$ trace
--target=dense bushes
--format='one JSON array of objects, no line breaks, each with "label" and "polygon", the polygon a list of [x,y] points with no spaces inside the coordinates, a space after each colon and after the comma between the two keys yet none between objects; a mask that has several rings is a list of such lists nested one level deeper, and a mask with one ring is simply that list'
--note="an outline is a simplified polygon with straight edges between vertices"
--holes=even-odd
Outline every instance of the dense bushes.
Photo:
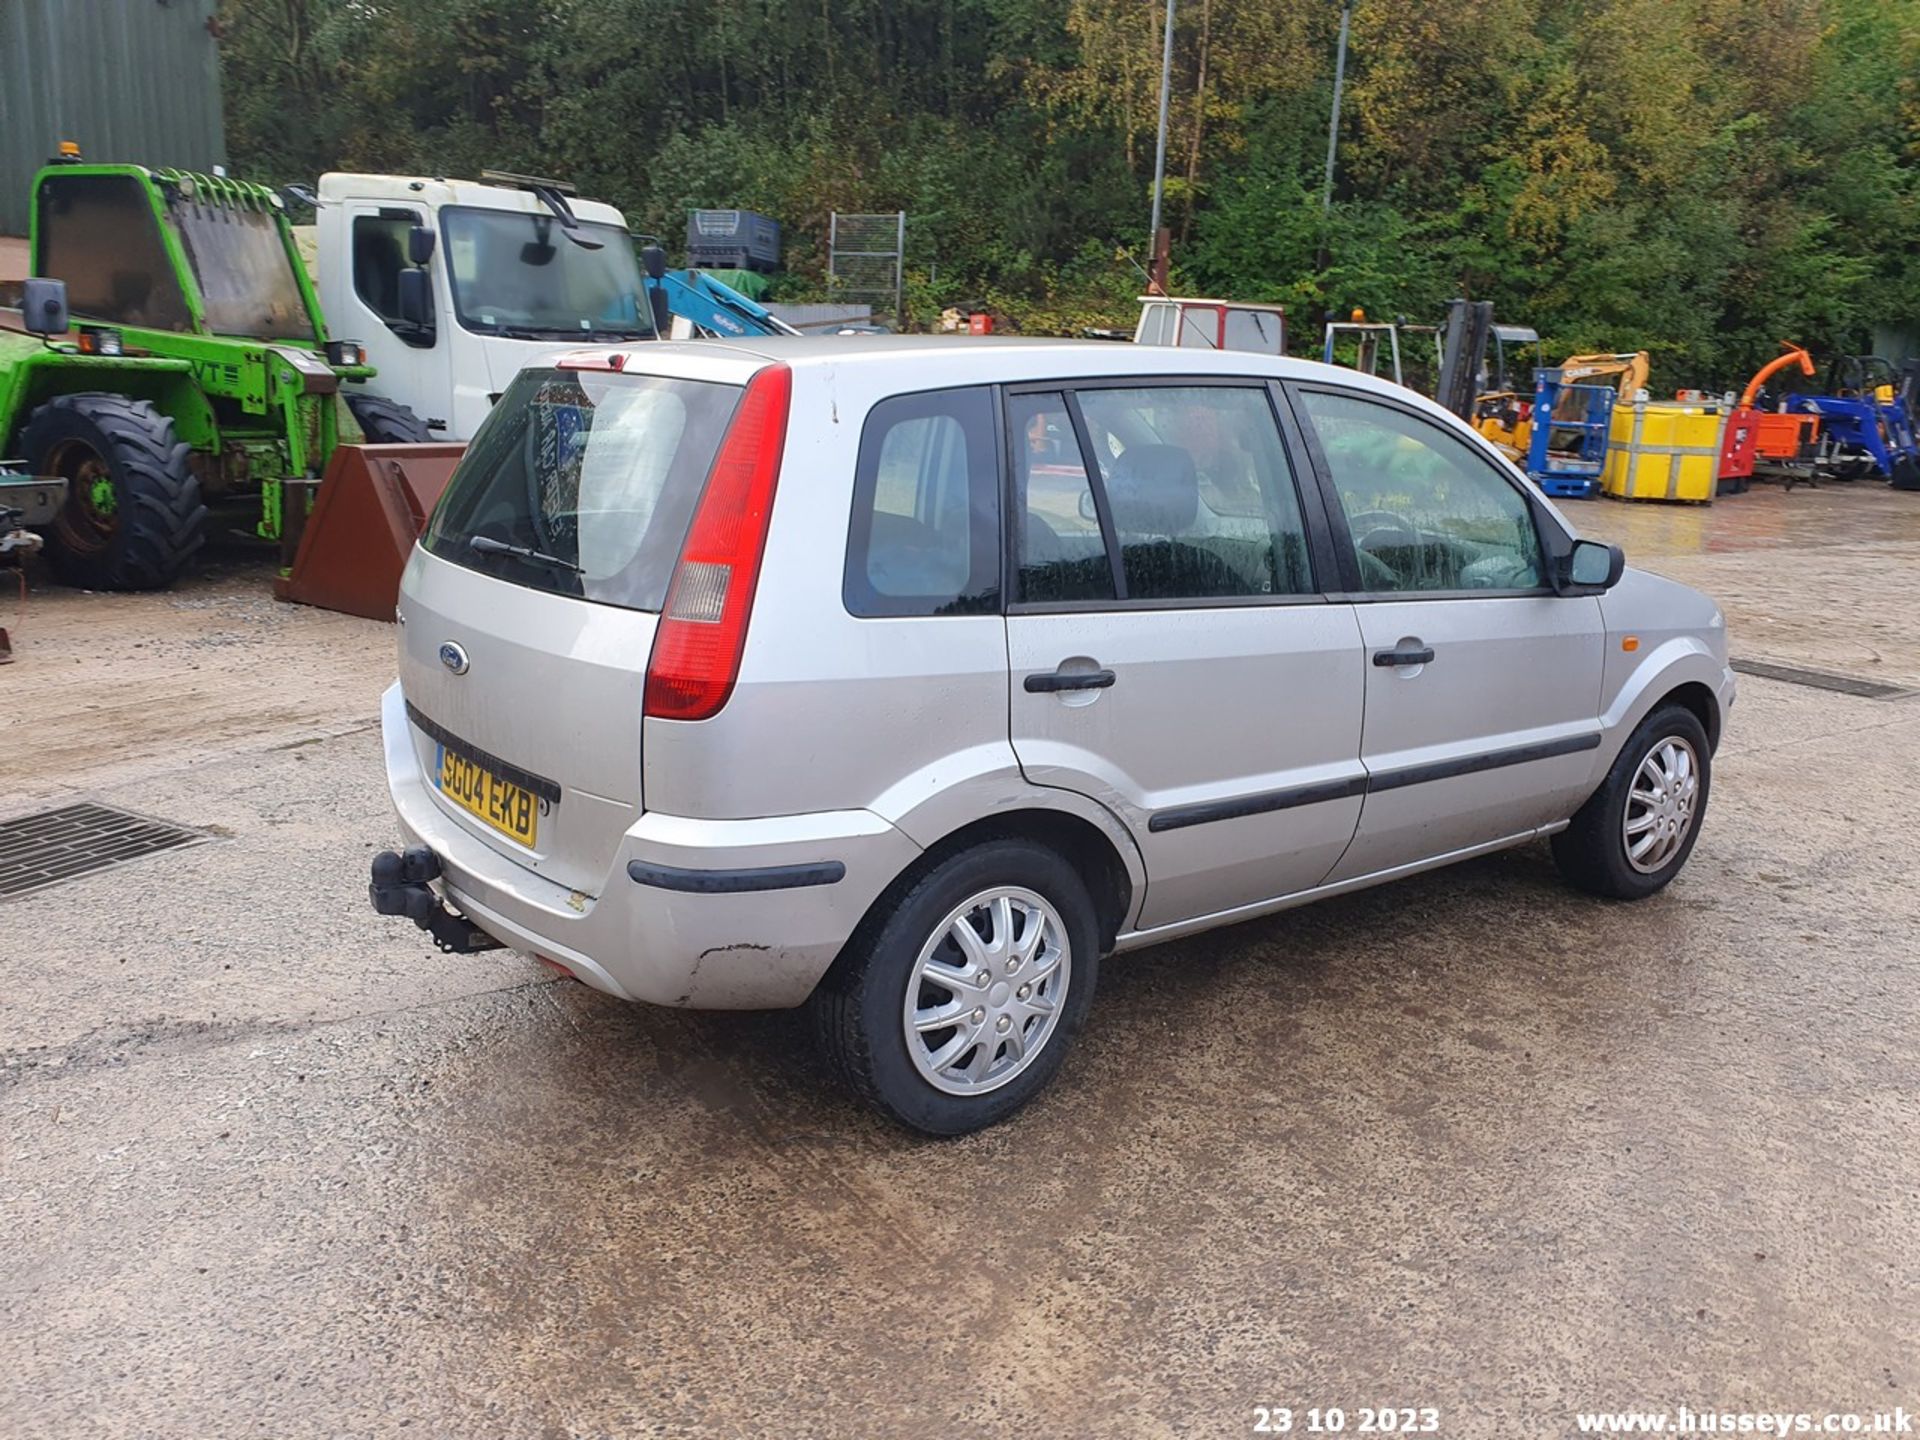
[{"label": "dense bushes", "polygon": [[[1323,222],[1319,198],[1338,4],[1276,5],[1267,0],[1180,0],[1168,209],[1181,287],[1292,304],[1311,317],[1330,306],[1427,319],[1462,289],[1551,336],[1551,348],[1652,349],[1661,385],[1735,380],[1787,335],[1827,350],[1865,348],[1876,325],[1909,332],[1920,325],[1920,3],[1910,0],[1430,0],[1357,0],[1335,206]],[[910,305],[920,324],[951,302],[989,301],[1030,331],[1129,322],[1139,279],[1114,248],[1144,255],[1162,12],[1153,0],[452,0],[431,6],[370,6],[352,0],[227,0],[222,15],[230,146],[244,174],[279,181],[346,166],[473,174],[484,165],[565,175],[677,244],[689,205],[746,205],[786,223],[791,295],[821,290],[827,215],[836,210],[909,210]]]}]

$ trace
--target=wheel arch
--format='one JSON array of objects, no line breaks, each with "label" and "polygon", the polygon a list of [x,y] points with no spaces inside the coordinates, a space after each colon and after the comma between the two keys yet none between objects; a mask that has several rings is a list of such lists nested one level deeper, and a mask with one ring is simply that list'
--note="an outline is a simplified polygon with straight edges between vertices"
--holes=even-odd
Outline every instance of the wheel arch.
[{"label": "wheel arch", "polygon": [[1701,723],[1707,735],[1710,751],[1717,751],[1720,741],[1723,719],[1718,698],[1710,687],[1698,680],[1688,680],[1666,691],[1649,710],[1668,703],[1676,703],[1692,712]]},{"label": "wheel arch", "polygon": [[1034,807],[989,816],[960,827],[928,849],[914,867],[996,839],[1029,839],[1061,854],[1083,878],[1095,907],[1103,952],[1110,949],[1133,912],[1138,887],[1122,855],[1109,836],[1096,824],[1068,810]]},{"label": "wheel arch", "polygon": [[9,440],[14,446],[35,412],[51,400],[69,394],[105,394],[147,401],[173,422],[176,439],[187,443],[196,453],[216,449],[220,438],[219,425],[212,404],[185,368],[116,367],[77,363],[37,366],[26,384],[24,399],[13,418],[15,429]]},{"label": "wheel arch", "polygon": [[1731,696],[1731,676],[1726,666],[1699,638],[1678,636],[1669,639],[1645,655],[1612,698],[1602,718],[1607,741],[1596,761],[1596,785],[1612,764],[1618,750],[1639,723],[1659,705],[1671,699],[1688,707],[1701,719],[1712,746],[1717,747],[1722,729],[1726,699]]},{"label": "wheel arch", "polygon": [[884,920],[901,895],[929,871],[956,854],[994,840],[1021,839],[1037,842],[1060,854],[1080,874],[1093,901],[1102,951],[1110,950],[1117,935],[1126,927],[1144,892],[1144,874],[1129,866],[1128,858],[1102,826],[1072,810],[1037,804],[1008,809],[960,824],[931,842],[870,903],[822,983],[827,983],[859,939]]}]

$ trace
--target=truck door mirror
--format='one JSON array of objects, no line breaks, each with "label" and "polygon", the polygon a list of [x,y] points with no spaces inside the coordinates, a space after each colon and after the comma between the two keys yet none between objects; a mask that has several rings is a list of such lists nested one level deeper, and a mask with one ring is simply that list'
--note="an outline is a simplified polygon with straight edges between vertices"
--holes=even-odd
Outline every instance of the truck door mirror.
[{"label": "truck door mirror", "polygon": [[66,286],[64,280],[48,278],[29,278],[24,282],[22,310],[24,327],[29,333],[47,336],[64,334],[70,327]]},{"label": "truck door mirror", "polygon": [[429,263],[434,252],[437,238],[435,232],[424,224],[413,224],[408,231],[407,248],[409,261],[413,266],[424,267]]},{"label": "truck door mirror", "polygon": [[663,278],[667,268],[665,251],[658,245],[651,244],[641,247],[640,258],[644,271],[648,277],[657,280]]},{"label": "truck door mirror", "polygon": [[401,320],[424,329],[432,325],[431,285],[428,271],[416,268],[408,268],[400,271],[397,277],[397,304]]}]

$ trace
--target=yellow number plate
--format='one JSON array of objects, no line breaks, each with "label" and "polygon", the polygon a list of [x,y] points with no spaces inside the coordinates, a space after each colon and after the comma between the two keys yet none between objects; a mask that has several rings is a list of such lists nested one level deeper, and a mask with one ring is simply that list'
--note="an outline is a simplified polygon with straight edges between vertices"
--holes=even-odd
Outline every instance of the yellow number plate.
[{"label": "yellow number plate", "polygon": [[496,830],[529,849],[537,847],[538,801],[529,791],[491,773],[463,756],[439,746],[436,782],[442,793]]}]

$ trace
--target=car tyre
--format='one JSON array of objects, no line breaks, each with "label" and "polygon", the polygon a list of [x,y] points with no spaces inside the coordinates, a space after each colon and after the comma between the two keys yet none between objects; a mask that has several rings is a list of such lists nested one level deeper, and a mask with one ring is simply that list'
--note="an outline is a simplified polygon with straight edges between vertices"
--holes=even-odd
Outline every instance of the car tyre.
[{"label": "car tyre", "polygon": [[[883,897],[857,931],[812,999],[813,1016],[822,1050],[853,1091],[881,1113],[928,1134],[953,1137],[996,1123],[1022,1107],[1054,1078],[1090,1007],[1097,979],[1100,947],[1095,908],[1080,873],[1057,852],[1031,840],[1008,837],[984,842],[950,854]],[[959,1024],[926,1028],[950,1010],[957,1010]],[[958,925],[967,924],[978,946],[966,946]]]},{"label": "car tyre", "polygon": [[1682,705],[1670,703],[1657,708],[1634,731],[1600,787],[1550,843],[1561,876],[1577,888],[1605,897],[1629,900],[1645,898],[1664,888],[1686,864],[1700,831],[1709,799],[1712,759],[1707,734],[1698,716]]}]

